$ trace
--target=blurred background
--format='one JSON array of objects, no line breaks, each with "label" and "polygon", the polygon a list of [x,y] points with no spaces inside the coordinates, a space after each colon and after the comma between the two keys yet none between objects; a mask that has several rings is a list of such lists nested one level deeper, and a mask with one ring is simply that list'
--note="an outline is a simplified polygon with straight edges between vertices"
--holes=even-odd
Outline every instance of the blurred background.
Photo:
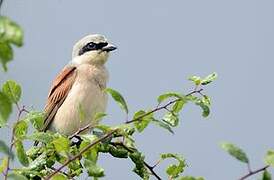
[{"label": "blurred background", "polygon": [[[274,2],[270,0],[232,0],[228,1],[212,0],[197,0],[193,1],[181,0],[168,1],[158,0],[121,1],[123,0],[110,1],[102,0],[98,1],[88,0],[69,1],[65,0],[46,1],[28,0],[5,0],[1,10],[2,14],[8,16],[22,26],[25,32],[25,42],[23,48],[15,49],[15,59],[8,65],[9,69],[8,73],[1,73],[0,82],[9,79],[14,79],[22,85],[23,91],[23,98],[21,103],[36,110],[42,110],[44,105],[51,82],[56,75],[71,59],[72,46],[77,40],[90,33],[98,33],[103,34],[120,49],[113,53],[107,64],[110,74],[109,86],[121,92],[126,99],[130,108],[131,115],[137,110],[144,108],[151,108],[155,106],[157,95],[167,91],[178,91],[186,93],[192,89],[191,83],[186,79],[191,75],[197,75],[204,76],[215,71],[219,74],[219,79],[205,89],[212,98],[212,112],[209,118],[203,120],[200,108],[193,105],[188,105],[181,115],[181,121],[173,136],[163,129],[150,125],[142,135],[136,136],[138,146],[145,154],[148,161],[152,164],[158,160],[160,152],[177,152],[186,157],[189,166],[185,173],[197,176],[202,176],[209,180],[227,180],[236,179],[247,173],[247,169],[245,165],[235,160],[220,149],[219,144],[223,141],[233,142],[241,147],[246,151],[250,158],[252,168],[256,169],[263,166],[263,157],[267,149],[274,148],[273,133],[274,122],[273,115],[274,87],[273,83],[274,51]],[[105,179],[140,179],[132,172],[133,164],[127,160],[118,160],[108,156],[101,156],[99,164],[105,168]],[[125,120],[124,114],[114,102],[110,99],[107,112],[109,116],[103,121],[108,124],[119,124]],[[154,170],[164,177],[165,162]],[[2,134],[2,138],[7,139],[9,134]]]}]

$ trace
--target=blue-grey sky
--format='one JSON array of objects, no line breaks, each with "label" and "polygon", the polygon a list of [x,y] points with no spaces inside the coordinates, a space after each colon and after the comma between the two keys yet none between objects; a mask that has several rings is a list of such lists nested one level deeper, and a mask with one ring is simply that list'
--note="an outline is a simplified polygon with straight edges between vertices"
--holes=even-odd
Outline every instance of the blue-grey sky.
[{"label": "blue-grey sky", "polygon": [[[241,146],[249,154],[252,168],[263,167],[262,159],[267,149],[274,148],[273,135],[273,114],[274,88],[273,84],[274,50],[274,2],[270,0],[194,0],[190,1],[184,0],[165,1],[161,0],[115,1],[102,0],[98,1],[86,0],[69,1],[65,0],[46,1],[28,0],[6,0],[3,5],[1,13],[10,17],[21,25],[25,32],[25,40],[24,47],[15,50],[15,60],[9,64],[9,72],[5,74],[1,73],[1,82],[6,79],[15,79],[23,86],[23,96],[22,103],[39,110],[43,108],[50,84],[52,80],[61,68],[71,60],[71,52],[73,44],[83,36],[92,33],[100,33],[106,35],[108,39],[119,47],[118,51],[112,54],[107,65],[111,76],[109,86],[120,91],[126,99],[129,105],[131,113],[142,108],[148,108],[156,106],[156,96],[167,91],[174,91],[189,92],[192,84],[186,80],[189,75],[199,75],[204,76],[215,71],[219,74],[218,81],[206,88],[206,92],[212,97],[212,113],[209,118],[203,119],[199,108],[189,104],[181,115],[180,126],[175,129],[175,135],[171,135],[164,130],[151,125],[142,135],[136,135],[138,147],[145,153],[148,161],[152,163],[158,160],[160,152],[176,152],[185,156],[189,165],[185,173],[204,177],[209,180],[227,180],[236,179],[246,173],[246,166],[230,157],[219,148],[219,142],[224,141],[231,141]],[[100,165],[104,167],[106,172],[106,179],[139,179],[131,170],[134,165],[128,160],[117,160],[109,156],[104,156],[100,161]],[[108,108],[109,117],[104,122],[116,125],[124,120],[124,115],[114,102],[110,100]],[[155,170],[165,179],[164,170],[166,163]]]}]

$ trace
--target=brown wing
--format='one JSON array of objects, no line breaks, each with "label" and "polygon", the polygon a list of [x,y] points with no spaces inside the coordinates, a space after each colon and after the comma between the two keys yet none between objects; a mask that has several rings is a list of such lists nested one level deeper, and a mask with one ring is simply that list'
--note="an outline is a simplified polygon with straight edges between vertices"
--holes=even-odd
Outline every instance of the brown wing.
[{"label": "brown wing", "polygon": [[42,130],[40,131],[46,131],[54,118],[59,108],[62,104],[66,98],[75,80],[76,76],[76,67],[70,66],[66,66],[60,73],[53,82],[52,86],[50,90],[45,108],[45,113],[44,126]]}]

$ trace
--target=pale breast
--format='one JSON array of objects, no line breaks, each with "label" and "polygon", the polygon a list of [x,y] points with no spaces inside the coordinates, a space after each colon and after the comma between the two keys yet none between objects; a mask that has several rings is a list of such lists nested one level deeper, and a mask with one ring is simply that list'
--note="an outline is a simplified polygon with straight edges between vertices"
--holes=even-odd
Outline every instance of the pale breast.
[{"label": "pale breast", "polygon": [[62,134],[70,135],[76,132],[80,128],[85,126],[91,123],[95,123],[93,120],[95,114],[99,112],[105,112],[106,107],[107,103],[107,95],[103,91],[106,85],[107,77],[107,72],[104,68],[100,69],[89,65],[82,65],[77,68],[77,76],[76,80],[71,89],[66,99],[62,105],[58,110],[50,128],[51,130],[56,131]]}]

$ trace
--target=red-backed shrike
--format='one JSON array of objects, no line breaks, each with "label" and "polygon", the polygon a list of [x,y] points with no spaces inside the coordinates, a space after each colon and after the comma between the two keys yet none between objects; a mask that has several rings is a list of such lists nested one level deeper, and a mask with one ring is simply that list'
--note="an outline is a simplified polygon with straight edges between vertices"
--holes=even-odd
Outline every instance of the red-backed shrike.
[{"label": "red-backed shrike", "polygon": [[67,65],[64,68],[55,79],[50,90],[45,108],[45,117],[43,131],[49,130],[51,131],[58,132],[65,135],[72,135],[80,129],[90,124],[94,123],[94,117],[96,113],[105,111],[107,102],[107,96],[104,91],[108,78],[108,73],[106,67],[104,66],[109,56],[109,52],[116,49],[115,45],[110,44],[104,36],[96,34],[92,35],[89,35],[83,38],[74,45],[72,55],[72,61]]}]

